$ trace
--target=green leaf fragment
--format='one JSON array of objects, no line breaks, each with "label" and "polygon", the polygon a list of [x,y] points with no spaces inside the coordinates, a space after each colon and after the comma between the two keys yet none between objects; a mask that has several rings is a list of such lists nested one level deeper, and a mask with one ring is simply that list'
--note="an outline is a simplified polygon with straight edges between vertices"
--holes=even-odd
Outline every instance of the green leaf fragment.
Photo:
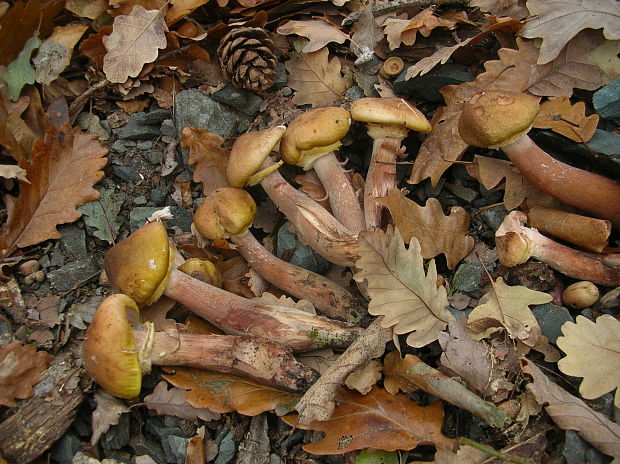
[{"label": "green leaf fragment", "polygon": [[6,71],[0,76],[8,84],[8,93],[10,100],[15,101],[19,96],[24,85],[29,84],[34,84],[35,80],[35,70],[30,60],[33,52],[41,46],[41,41],[36,34],[28,40],[16,59],[8,65]]},{"label": "green leaf fragment", "polygon": [[123,193],[113,188],[108,188],[98,187],[97,189],[101,195],[99,199],[79,207],[78,210],[84,215],[83,218],[86,225],[95,229],[94,236],[109,243],[113,242],[119,231],[123,221],[118,215],[122,207],[125,197]]}]

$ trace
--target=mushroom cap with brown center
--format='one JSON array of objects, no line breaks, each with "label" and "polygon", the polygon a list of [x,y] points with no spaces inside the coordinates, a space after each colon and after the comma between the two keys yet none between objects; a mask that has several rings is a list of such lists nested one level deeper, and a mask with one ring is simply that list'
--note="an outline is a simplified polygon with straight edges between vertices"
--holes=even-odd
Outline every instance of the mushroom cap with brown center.
[{"label": "mushroom cap with brown center", "polygon": [[[362,98],[354,101],[351,105],[351,116],[355,120],[367,123],[370,125],[383,127],[387,130],[398,130],[404,138],[408,130],[412,130],[423,133],[429,133],[431,130],[431,125],[424,115],[416,108],[401,98]],[[369,135],[374,136],[369,130]]]},{"label": "mushroom cap with brown center", "polygon": [[274,149],[286,131],[285,126],[277,126],[270,129],[250,132],[243,134],[237,138],[232,147],[229,157],[227,168],[227,175],[229,183],[234,187],[243,187],[247,185],[252,185],[260,180],[253,179],[260,169],[263,162]]},{"label": "mushroom cap with brown center", "polygon": [[232,187],[223,187],[209,193],[194,214],[194,225],[197,231],[203,236],[213,240],[226,238],[231,235],[242,236],[246,234],[253,221],[257,208],[252,196],[243,189]]},{"label": "mushroom cap with brown center", "polygon": [[137,324],[139,320],[139,309],[133,300],[124,294],[116,294],[107,297],[99,306],[87,331],[83,347],[83,358],[85,367],[99,385],[112,395],[124,398],[134,398],[140,394],[142,374],[137,349],[135,345],[132,329],[132,324]]},{"label": "mushroom cap with brown center", "polygon": [[299,166],[307,170],[311,169],[315,160],[328,153],[338,148],[341,144],[340,140],[346,135],[350,127],[351,115],[347,110],[337,107],[327,107],[314,109],[307,111],[292,121],[280,142],[280,154],[285,162]]},{"label": "mushroom cap with brown center", "polygon": [[108,251],[104,260],[104,269],[115,293],[124,293],[134,300],[140,308],[151,304],[158,300],[163,293],[167,283],[169,274],[173,264],[174,252],[169,245],[167,231],[165,225],[160,222],[152,222],[142,227],[120,242]]},{"label": "mushroom cap with brown center", "polygon": [[475,95],[464,105],[462,113],[459,119],[458,127],[461,138],[469,145],[484,148],[498,148],[507,145],[528,132],[540,109],[538,98],[528,94],[503,91],[487,91]]}]

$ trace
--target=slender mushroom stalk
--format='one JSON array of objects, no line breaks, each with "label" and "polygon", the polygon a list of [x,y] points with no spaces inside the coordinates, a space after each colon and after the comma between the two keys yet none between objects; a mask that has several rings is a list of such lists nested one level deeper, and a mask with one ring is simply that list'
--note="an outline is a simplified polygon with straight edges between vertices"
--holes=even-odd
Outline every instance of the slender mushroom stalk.
[{"label": "slender mushroom stalk", "polygon": [[473,96],[464,106],[458,125],[461,138],[469,145],[484,148],[500,148],[518,169],[522,175],[540,190],[566,203],[603,219],[609,219],[615,227],[620,227],[620,183],[606,177],[570,166],[557,160],[538,147],[527,134],[539,111],[538,98],[527,94],[498,91],[488,91]]},{"label": "slender mushroom stalk", "polygon": [[115,292],[129,295],[140,308],[154,303],[162,294],[182,304],[191,311],[207,320],[229,334],[238,335],[255,335],[290,347],[295,351],[305,351],[322,347],[345,348],[357,337],[362,329],[322,317],[312,315],[297,309],[255,302],[200,281],[180,271],[173,266],[176,251],[169,245],[166,227],[161,222],[153,222],[139,229],[108,251],[104,261],[105,271]]},{"label": "slender mushroom stalk", "polygon": [[359,319],[364,312],[364,308],[354,296],[330,280],[318,274],[293,265],[276,257],[264,248],[248,230],[256,211],[256,205],[250,194],[241,189],[232,187],[223,187],[209,193],[194,214],[194,226],[201,235],[212,240],[228,238],[237,248],[245,259],[264,279],[292,295],[312,302],[317,309],[327,316],[352,322]]},{"label": "slender mushroom stalk", "polygon": [[100,305],[88,329],[83,347],[84,364],[97,383],[114,396],[132,398],[140,394],[142,374],[150,372],[151,365],[186,366],[233,374],[248,378],[265,385],[294,392],[304,391],[318,379],[318,373],[298,362],[287,348],[267,340],[248,336],[214,335],[202,335],[173,332],[155,332],[152,323],[140,324],[138,307],[130,297],[122,294],[108,296]]},{"label": "slender mushroom stalk", "polygon": [[227,175],[231,186],[239,188],[259,183],[279,209],[288,219],[294,227],[301,241],[311,247],[330,262],[343,266],[353,266],[358,252],[357,236],[353,234],[320,205],[305,194],[292,187],[276,169],[280,166],[269,159],[269,155],[286,131],[284,127],[278,126],[271,129],[246,133],[237,138],[232,147],[227,168]]},{"label": "slender mushroom stalk", "polygon": [[301,167],[306,171],[314,168],[327,194],[333,214],[344,226],[355,235],[366,228],[364,217],[358,198],[354,190],[349,177],[336,157],[334,151],[341,146],[340,140],[346,135],[350,126],[350,113],[344,109],[337,107],[311,109],[292,121],[280,142],[280,154],[285,162]]},{"label": "slender mushroom stalk", "polygon": [[373,138],[373,149],[369,169],[367,174],[364,195],[364,210],[367,229],[379,228],[383,225],[381,219],[385,207],[375,202],[376,198],[386,197],[391,189],[397,187],[396,174],[396,160],[402,153],[401,141],[407,136],[409,129],[428,134],[431,130],[431,125],[422,113],[401,98],[361,98],[353,102],[351,106],[351,116],[355,120],[367,123],[368,135]]},{"label": "slender mushroom stalk", "polygon": [[578,251],[560,244],[544,236],[535,229],[525,226],[527,218],[524,212],[514,211],[507,215],[495,234],[495,239],[500,262],[504,265],[511,267],[525,262],[531,257],[547,264],[554,269],[562,273],[579,280],[586,280],[598,284],[610,286],[620,286],[620,254],[601,254]]}]

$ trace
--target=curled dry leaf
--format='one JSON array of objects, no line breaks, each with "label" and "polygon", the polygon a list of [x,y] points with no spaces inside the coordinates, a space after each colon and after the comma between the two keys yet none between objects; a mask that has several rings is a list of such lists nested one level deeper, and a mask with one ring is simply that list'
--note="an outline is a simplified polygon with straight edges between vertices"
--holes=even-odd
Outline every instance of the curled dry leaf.
[{"label": "curled dry leaf", "polygon": [[208,3],[208,0],[174,0],[170,1],[171,5],[165,16],[166,25],[171,26],[180,20],[186,17],[190,14],[196,9],[205,4]]},{"label": "curled dry leaf", "polygon": [[346,378],[345,385],[352,390],[356,390],[362,394],[367,394],[376,383],[381,379],[382,365],[379,361],[373,359],[366,364],[363,368],[353,372]]},{"label": "curled dry leaf", "polygon": [[[450,30],[454,28],[458,21],[455,17],[443,17],[435,14],[436,10],[434,7],[427,7],[411,19],[387,18],[383,24],[390,50],[394,50],[403,44],[409,46],[414,45],[418,31],[423,37],[428,37],[433,29],[440,27]],[[465,12],[460,12],[461,19],[466,19]]]},{"label": "curled dry leaf", "polygon": [[94,20],[102,14],[106,12],[108,6],[106,0],[67,0],[65,8],[80,17],[86,18]]},{"label": "curled dry leaf", "polygon": [[580,143],[589,141],[592,137],[597,127],[599,120],[599,115],[595,114],[588,116],[585,115],[585,103],[580,101],[573,105],[567,97],[551,97],[550,99],[542,103],[540,112],[534,122],[532,128],[550,129],[576,142]]},{"label": "curled dry leaf", "polygon": [[197,128],[185,127],[182,132],[181,146],[189,149],[189,155],[188,164],[196,164],[193,176],[193,181],[203,183],[203,191],[205,194],[220,187],[228,186],[228,182],[226,174],[226,169],[228,157],[228,151],[222,147],[224,140],[221,136],[201,128]]},{"label": "curled dry leaf", "polygon": [[4,146],[7,150],[8,154],[18,161],[29,156],[37,136],[33,131],[20,116],[25,111],[29,104],[29,97],[22,97],[15,103],[10,102],[6,90],[0,80],[0,145]]},{"label": "curled dry leaf", "polygon": [[91,445],[94,446],[98,441],[102,434],[106,433],[112,425],[118,425],[121,415],[130,411],[121,399],[114,397],[102,390],[97,390],[94,395],[97,406],[92,415],[92,423],[93,433],[91,437]]},{"label": "curled dry leaf", "polygon": [[620,407],[620,373],[618,367],[620,363],[620,321],[610,315],[605,314],[597,318],[596,323],[580,315],[576,319],[576,323],[566,322],[561,328],[563,335],[557,339],[557,346],[567,355],[558,362],[558,367],[565,374],[584,378],[579,389],[582,396],[587,399],[594,399],[617,388],[614,400],[616,407]]},{"label": "curled dry leaf", "polygon": [[130,77],[137,77],[145,64],[153,62],[157,57],[160,49],[165,48],[167,43],[165,34],[167,30],[162,10],[147,10],[139,5],[135,5],[130,15],[122,15],[115,17],[112,34],[103,38],[103,42],[108,52],[104,57],[103,70],[108,80],[113,83],[123,83]]},{"label": "curled dry leaf", "polygon": [[46,370],[53,357],[53,356],[44,351],[38,351],[34,345],[22,345],[18,342],[13,342],[0,348],[0,405],[11,407],[16,407],[15,399],[24,399],[32,397],[34,393],[34,387],[41,379],[42,372]]},{"label": "curled dry leaf", "polygon": [[398,189],[393,188],[386,198],[378,198],[377,202],[387,206],[404,241],[409,242],[413,236],[420,242],[422,258],[429,259],[442,253],[446,256],[449,269],[454,269],[457,263],[471,252],[474,246],[474,239],[467,234],[470,222],[469,214],[461,207],[452,207],[448,216],[444,215],[441,204],[436,198],[429,198],[424,207],[405,197]]},{"label": "curled dry leaf", "polygon": [[359,258],[355,264],[360,270],[353,278],[361,283],[366,278],[368,285],[368,293],[371,298],[368,309],[369,313],[376,316],[385,316],[381,324],[384,328],[393,327],[395,334],[408,334],[407,343],[413,347],[423,347],[437,339],[438,334],[454,318],[447,308],[448,304],[446,287],[442,286],[437,287],[437,273],[434,260],[430,261],[426,272],[419,242],[413,237],[407,250],[398,229],[389,228],[386,232],[361,232],[359,242]]},{"label": "curled dry leaf", "polygon": [[316,20],[291,20],[282,25],[277,28],[277,33],[283,35],[296,34],[308,38],[309,42],[301,49],[302,53],[309,53],[317,51],[321,49],[331,42],[342,44],[347,40],[349,40],[349,36],[333,25],[323,20],[318,19]]},{"label": "curled dry leaf", "polygon": [[166,381],[161,381],[154,389],[152,393],[144,397],[144,403],[148,408],[156,411],[158,415],[172,415],[184,419],[193,420],[200,419],[207,422],[213,420],[219,420],[221,416],[217,413],[214,413],[207,408],[196,408],[189,404],[185,398],[187,391],[175,387],[168,389]]}]

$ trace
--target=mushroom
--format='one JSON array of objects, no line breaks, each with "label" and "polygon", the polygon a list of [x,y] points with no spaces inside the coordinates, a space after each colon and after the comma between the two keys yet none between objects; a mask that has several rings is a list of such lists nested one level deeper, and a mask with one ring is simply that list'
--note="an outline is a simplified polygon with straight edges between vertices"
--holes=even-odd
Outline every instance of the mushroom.
[{"label": "mushroom", "polygon": [[269,155],[285,133],[286,128],[281,125],[270,129],[246,133],[237,138],[232,147],[227,167],[227,174],[230,185],[239,188],[259,183],[279,209],[288,219],[295,228],[298,236],[303,243],[311,247],[330,262],[343,266],[353,266],[357,256],[358,246],[357,237],[346,228],[320,205],[305,194],[292,187],[277,170],[279,165],[270,160]]},{"label": "mushroom", "polygon": [[353,102],[351,106],[351,115],[353,119],[367,124],[368,135],[373,138],[373,148],[370,164],[367,174],[364,195],[364,210],[367,229],[381,228],[381,218],[384,207],[376,202],[376,198],[386,197],[391,189],[397,187],[396,174],[396,161],[398,156],[402,156],[403,150],[401,143],[411,129],[425,134],[431,132],[431,125],[422,113],[401,98],[361,98]]},{"label": "mushroom", "polygon": [[153,222],[139,229],[109,250],[104,260],[105,271],[115,292],[129,295],[140,308],[154,303],[161,295],[165,295],[222,329],[226,333],[238,335],[249,334],[266,338],[290,347],[295,351],[305,351],[321,347],[345,348],[359,335],[361,329],[322,317],[312,315],[297,309],[255,302],[200,281],[174,268],[175,249],[169,245],[166,227],[160,222]]},{"label": "mushroom", "polygon": [[586,280],[598,284],[610,286],[620,286],[620,254],[601,254],[578,251],[558,243],[546,237],[535,229],[525,226],[527,219],[525,212],[513,211],[505,217],[503,222],[495,233],[495,241],[500,262],[504,265],[510,267],[526,262],[531,257],[537,259],[564,274],[579,280]]},{"label": "mushroom", "polygon": [[285,162],[301,167],[306,171],[314,169],[327,193],[333,214],[347,229],[356,234],[365,229],[364,216],[357,196],[354,190],[349,177],[336,157],[334,151],[341,146],[340,140],[346,135],[350,126],[350,113],[344,109],[337,107],[316,108],[305,112],[291,122],[280,142],[280,154]]},{"label": "mushroom", "polygon": [[318,373],[298,362],[292,355],[290,350],[268,340],[247,336],[221,335],[202,335],[170,331],[156,332],[152,323],[140,324],[138,307],[130,297],[122,294],[115,294],[104,299],[97,310],[91,324],[87,330],[83,350],[84,365],[98,384],[112,395],[124,398],[135,398],[140,392],[142,375],[151,371],[151,365],[184,366],[211,370],[246,377],[265,385],[294,392],[304,391],[318,379]]},{"label": "mushroom", "polygon": [[502,91],[487,91],[475,95],[465,104],[458,125],[460,136],[469,145],[484,148],[500,148],[512,162],[522,175],[540,190],[566,203],[604,219],[609,219],[615,227],[620,227],[620,183],[606,177],[570,166],[557,160],[538,147],[527,134],[539,111],[538,98],[527,94]]},{"label": "mushroom", "polygon": [[355,297],[329,279],[310,271],[293,265],[278,258],[264,248],[248,230],[256,211],[256,205],[251,195],[244,190],[233,187],[223,187],[209,193],[194,213],[194,227],[203,236],[212,240],[228,238],[237,248],[245,259],[264,279],[292,295],[312,302],[317,309],[327,316],[350,321],[357,320],[365,311]]}]

